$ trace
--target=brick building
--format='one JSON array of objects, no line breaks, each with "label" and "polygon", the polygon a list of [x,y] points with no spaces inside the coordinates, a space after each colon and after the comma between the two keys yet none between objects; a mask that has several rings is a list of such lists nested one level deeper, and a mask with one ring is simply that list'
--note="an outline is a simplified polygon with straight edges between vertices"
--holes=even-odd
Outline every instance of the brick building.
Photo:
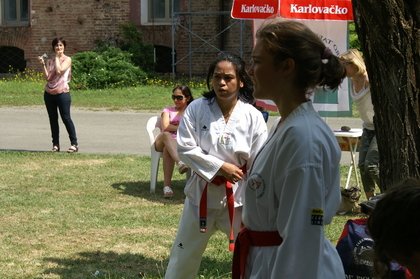
[{"label": "brick building", "polygon": [[[229,12],[233,0],[80,0],[0,0],[0,72],[7,72],[10,65],[18,69],[22,69],[26,67],[41,70],[36,57],[44,53],[51,53],[51,42],[53,38],[62,36],[67,40],[67,46],[66,53],[70,56],[77,52],[94,49],[97,41],[113,40],[119,37],[120,24],[130,22],[134,23],[142,34],[144,42],[155,46],[156,60],[156,71],[169,72],[173,70],[178,74],[204,74],[215,54],[222,50],[233,51],[245,57],[249,57],[252,45],[252,32],[250,22],[231,19]],[[174,48],[174,61],[172,54]],[[172,2],[174,6],[172,13]]]}]

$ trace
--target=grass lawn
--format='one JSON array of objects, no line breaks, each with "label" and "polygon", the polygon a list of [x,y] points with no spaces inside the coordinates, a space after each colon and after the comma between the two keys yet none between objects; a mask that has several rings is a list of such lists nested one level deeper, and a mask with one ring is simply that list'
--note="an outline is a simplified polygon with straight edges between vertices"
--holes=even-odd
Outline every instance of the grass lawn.
[{"label": "grass lawn", "polygon": [[[160,169],[156,195],[149,193],[150,158],[132,155],[116,155],[76,154],[41,152],[18,152],[0,151],[0,278],[162,278],[166,267],[170,249],[175,236],[184,198],[183,193],[184,175],[174,174],[175,197],[169,200],[163,199],[161,192],[163,176]],[[142,87],[119,89],[72,91],[73,107],[94,109],[159,111],[168,104],[171,87],[150,85]],[[43,105],[43,83],[38,81],[10,81],[0,80],[0,106],[22,106]],[[199,278],[230,278],[231,253],[227,249],[227,237],[218,232],[213,236],[203,257]],[[327,236],[334,244],[337,240],[347,219],[358,216],[338,216],[325,229]],[[344,184],[348,167],[343,166],[341,170]],[[194,95],[198,97],[204,88],[193,88]]]},{"label": "grass lawn", "polygon": [[[149,177],[150,161],[148,157],[129,156],[73,154],[41,152],[0,152],[0,212],[0,246],[2,250],[0,258],[0,278],[93,278],[92,274],[98,273],[103,275],[96,278],[161,278],[164,272],[168,255],[176,230],[180,213],[182,209],[184,176],[174,174],[175,198],[169,200],[163,199],[160,191],[155,194],[149,194]],[[226,251],[227,241],[220,233],[212,242],[204,257],[202,275],[206,278],[228,278],[230,254]]]},{"label": "grass lawn", "polygon": [[[0,258],[0,278],[162,278],[182,208],[184,177],[176,173],[174,177],[175,197],[169,200],[163,199],[160,190],[155,194],[149,194],[149,177],[150,161],[149,157],[114,155],[75,154],[42,152],[0,152],[0,224],[0,246],[2,251]],[[227,250],[227,238],[219,232],[212,239],[205,253],[200,271],[200,278],[230,278],[230,265],[231,255]],[[326,226],[326,234],[331,241],[336,242],[347,219],[356,216],[337,216],[331,225]],[[160,171],[158,189],[162,189],[162,171]]]},{"label": "grass lawn", "polygon": [[[116,110],[154,111],[161,111],[163,107],[173,104],[171,98],[172,86],[148,85],[139,87],[130,87],[114,89],[88,90],[71,90],[72,100],[72,106],[80,108]],[[0,106],[44,106],[43,94],[44,82],[40,81],[0,80]],[[191,89],[194,97],[200,97],[204,90],[203,86]]]}]

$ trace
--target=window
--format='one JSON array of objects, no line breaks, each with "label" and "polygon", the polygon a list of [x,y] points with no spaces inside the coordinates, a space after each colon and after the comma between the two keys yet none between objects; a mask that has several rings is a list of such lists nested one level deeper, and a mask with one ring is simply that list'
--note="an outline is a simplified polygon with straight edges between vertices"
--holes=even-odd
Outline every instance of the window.
[{"label": "window", "polygon": [[172,20],[172,3],[174,6],[174,10],[175,12],[179,11],[179,4],[180,0],[141,0],[141,24],[171,24]]},{"label": "window", "polygon": [[29,0],[0,0],[0,25],[11,26],[25,26],[29,25]]}]

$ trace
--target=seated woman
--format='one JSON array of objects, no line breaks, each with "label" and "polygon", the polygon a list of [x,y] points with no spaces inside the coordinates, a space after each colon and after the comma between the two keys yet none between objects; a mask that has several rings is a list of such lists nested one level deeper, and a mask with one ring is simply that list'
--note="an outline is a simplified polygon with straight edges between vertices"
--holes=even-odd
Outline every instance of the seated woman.
[{"label": "seated woman", "polygon": [[169,198],[173,196],[173,191],[171,185],[172,176],[175,164],[177,164],[179,172],[182,174],[188,171],[188,167],[182,162],[180,160],[178,156],[177,149],[176,136],[179,123],[188,104],[194,100],[190,89],[187,86],[179,85],[172,90],[172,98],[175,105],[163,109],[161,116],[161,128],[162,132],[157,136],[155,143],[155,149],[158,151],[163,153],[163,161],[164,183],[163,193],[165,198]]}]

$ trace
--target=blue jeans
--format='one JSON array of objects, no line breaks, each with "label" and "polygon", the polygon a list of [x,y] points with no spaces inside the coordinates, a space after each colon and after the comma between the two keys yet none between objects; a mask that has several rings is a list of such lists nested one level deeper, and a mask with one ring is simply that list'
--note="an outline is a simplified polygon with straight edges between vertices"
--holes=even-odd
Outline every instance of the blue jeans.
[{"label": "blue jeans", "polygon": [[363,186],[365,192],[374,192],[376,183],[382,192],[379,183],[379,155],[376,137],[375,131],[373,130],[363,129],[359,151],[359,162],[358,164],[360,171],[361,178]]},{"label": "blue jeans", "polygon": [[59,145],[59,130],[58,115],[57,108],[59,112],[62,120],[68,132],[71,145],[78,145],[75,127],[71,118],[70,111],[71,101],[71,97],[70,93],[63,93],[56,95],[51,95],[44,91],[44,100],[48,114],[51,130],[52,137],[52,141],[53,145]]}]

